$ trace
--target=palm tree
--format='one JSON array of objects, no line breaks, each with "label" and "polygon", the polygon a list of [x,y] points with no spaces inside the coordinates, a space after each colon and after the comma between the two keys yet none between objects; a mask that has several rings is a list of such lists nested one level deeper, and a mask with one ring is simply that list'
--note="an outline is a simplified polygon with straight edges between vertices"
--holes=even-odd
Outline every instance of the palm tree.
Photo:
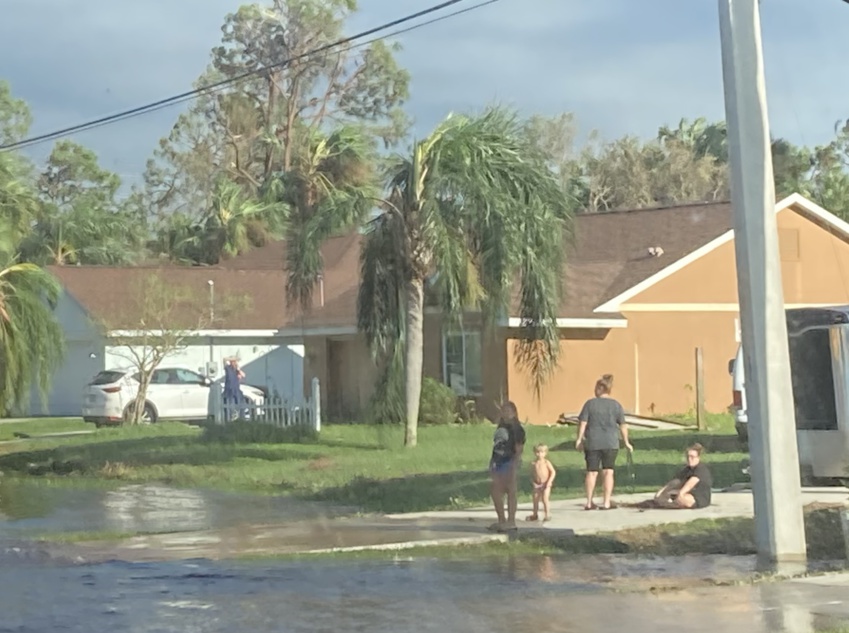
[{"label": "palm tree", "polygon": [[204,250],[214,255],[215,263],[222,259],[231,258],[243,253],[258,244],[253,244],[255,235],[269,228],[268,217],[273,205],[253,199],[245,194],[243,187],[229,180],[220,180],[213,196],[211,209],[202,222],[200,228]]},{"label": "palm tree", "polygon": [[390,359],[399,357],[398,343],[403,341],[404,397],[406,424],[405,445],[415,447],[422,378],[424,293],[427,280],[435,280],[434,288],[446,315],[457,319],[470,305],[478,307],[490,325],[507,314],[513,297],[518,297],[518,313],[523,322],[517,360],[531,373],[537,395],[557,362],[559,347],[556,319],[559,300],[564,237],[571,225],[571,209],[555,175],[546,166],[545,158],[522,134],[522,125],[512,113],[494,107],[477,117],[449,117],[427,138],[415,144],[409,156],[396,156],[387,171],[388,196],[382,213],[370,223],[361,257],[361,284],[358,300],[358,324],[372,347]]},{"label": "palm tree", "polygon": [[287,280],[286,295],[288,304],[298,304],[303,313],[308,313],[312,306],[313,291],[323,269],[320,248],[329,237],[363,222],[374,209],[379,193],[375,169],[377,159],[374,139],[359,127],[343,126],[328,134],[316,130],[304,131],[302,139],[292,151],[292,170],[278,176],[268,187],[267,197],[285,205],[287,214],[285,227]]},{"label": "palm tree", "polygon": [[280,224],[285,215],[280,205],[258,200],[247,194],[244,187],[226,178],[220,178],[216,184],[209,208],[198,218],[179,212],[170,215],[159,227],[151,247],[155,252],[165,255],[174,262],[215,265],[225,259],[237,256],[256,246],[260,246],[280,234]]},{"label": "palm tree", "polygon": [[34,191],[28,182],[28,165],[17,156],[8,152],[0,152],[0,217],[7,232],[3,237],[7,239],[12,231],[17,236],[22,235],[28,228],[38,210],[38,201]]},{"label": "palm tree", "polygon": [[41,265],[128,265],[139,259],[143,245],[142,228],[137,219],[127,212],[81,206],[64,212],[46,205],[38,212],[38,218],[20,245],[21,260]]},{"label": "palm tree", "polygon": [[660,127],[658,134],[658,139],[661,143],[678,142],[691,149],[697,158],[702,158],[706,156],[711,156],[720,163],[728,163],[727,129],[725,122],[708,123],[704,117],[700,117],[691,122],[685,118],[680,120],[677,128],[673,130],[667,126]]},{"label": "palm tree", "polygon": [[34,192],[23,177],[22,166],[12,154],[0,153],[0,416],[28,401],[33,381],[39,388],[42,398],[45,398],[54,371],[61,364],[64,354],[64,338],[62,330],[52,312],[61,291],[58,282],[45,271],[35,265],[16,261],[15,255],[20,237],[35,216],[38,206]]},{"label": "palm tree", "polygon": [[64,358],[64,338],[62,330],[53,313],[61,289],[56,279],[44,270],[33,264],[16,262],[6,250],[0,252],[0,416],[28,402],[33,382],[38,386],[41,396],[45,398],[53,374]]}]

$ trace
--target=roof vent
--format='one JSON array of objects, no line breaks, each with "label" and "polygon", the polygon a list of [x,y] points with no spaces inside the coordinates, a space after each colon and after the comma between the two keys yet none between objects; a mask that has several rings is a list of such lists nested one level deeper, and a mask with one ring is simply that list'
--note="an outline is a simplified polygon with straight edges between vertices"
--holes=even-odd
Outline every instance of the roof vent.
[{"label": "roof vent", "polygon": [[663,255],[664,251],[661,246],[652,246],[648,248],[648,252],[650,256],[655,257],[659,257]]}]

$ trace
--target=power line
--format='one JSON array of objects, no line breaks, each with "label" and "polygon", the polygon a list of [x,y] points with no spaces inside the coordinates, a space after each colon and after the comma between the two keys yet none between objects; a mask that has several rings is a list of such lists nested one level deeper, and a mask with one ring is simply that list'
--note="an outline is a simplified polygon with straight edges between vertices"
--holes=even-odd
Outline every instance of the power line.
[{"label": "power line", "polygon": [[[59,138],[78,132],[93,129],[153,112],[192,100],[204,94],[213,93],[221,89],[274,69],[284,67],[295,61],[300,61],[308,58],[354,42],[362,38],[434,13],[458,4],[466,0],[447,0],[441,3],[328,44],[291,58],[250,71],[167,98],[52,132],[39,135],[4,145],[0,145],[0,151],[10,151],[28,147]],[[337,52],[342,53],[362,47],[387,38],[403,34],[493,4],[500,0],[485,0],[469,7],[388,33],[347,47]]]}]

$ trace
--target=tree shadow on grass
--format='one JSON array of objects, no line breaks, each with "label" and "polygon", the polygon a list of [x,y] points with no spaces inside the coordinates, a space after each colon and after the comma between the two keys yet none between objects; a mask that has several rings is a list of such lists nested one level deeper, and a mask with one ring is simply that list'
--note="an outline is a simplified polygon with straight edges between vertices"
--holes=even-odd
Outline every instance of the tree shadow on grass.
[{"label": "tree shadow on grass", "polygon": [[0,471],[37,475],[54,475],[81,474],[97,472],[108,463],[119,463],[131,467],[143,467],[179,464],[193,466],[207,466],[225,463],[240,458],[260,459],[270,461],[303,460],[319,457],[313,453],[288,449],[261,449],[257,447],[226,443],[207,442],[200,438],[170,437],[149,437],[65,446],[50,449],[23,451],[0,456]]},{"label": "tree shadow on grass", "polygon": [[281,483],[281,488],[305,499],[359,506],[368,511],[391,513],[416,512],[438,509],[462,508],[470,503],[484,503],[489,496],[490,482],[488,473],[477,471],[456,471],[447,473],[429,474],[419,474],[385,480],[363,477],[355,477],[345,484],[314,490],[307,490],[295,483],[285,481]]},{"label": "tree shadow on grass", "polygon": [[[684,465],[683,460],[679,463],[669,462],[644,462],[639,452],[635,454],[633,463],[629,466],[622,452],[620,452],[615,471],[615,495],[629,493],[631,488],[647,489],[659,489],[675,476]],[[711,462],[707,460],[714,482],[713,488],[725,488],[737,483],[749,481],[743,473],[737,460]],[[559,464],[554,486],[555,497],[565,491],[577,493],[583,490],[586,471],[582,465],[563,466]],[[530,495],[531,489],[529,483],[520,482],[520,490]],[[596,492],[601,493],[600,481]]]},{"label": "tree shadow on grass", "polygon": [[373,444],[369,444],[356,442],[349,442],[337,440],[332,440],[320,437],[316,444],[331,448],[351,449],[365,451],[381,451],[386,450],[391,447],[388,443],[384,444],[377,443]]},{"label": "tree shadow on grass", "polygon": [[[641,451],[671,451],[683,453],[691,445],[698,442],[704,446],[706,453],[746,453],[747,449],[739,440],[736,435],[717,435],[698,433],[676,432],[675,434],[661,433],[632,437],[631,442],[635,449]],[[550,452],[562,452],[575,451],[575,442],[574,438],[550,447]]]},{"label": "tree shadow on grass", "polygon": [[687,447],[695,443],[699,443],[704,447],[707,454],[714,453],[738,453],[745,452],[743,446],[736,435],[718,435],[702,433],[679,432],[672,434],[642,435],[631,440],[636,450],[678,451],[683,455]]}]

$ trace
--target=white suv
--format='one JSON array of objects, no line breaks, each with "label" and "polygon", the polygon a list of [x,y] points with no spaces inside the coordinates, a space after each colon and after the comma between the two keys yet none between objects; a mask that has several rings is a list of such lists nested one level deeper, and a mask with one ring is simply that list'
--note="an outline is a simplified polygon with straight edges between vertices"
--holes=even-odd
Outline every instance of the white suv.
[{"label": "white suv", "polygon": [[[223,386],[196,372],[182,367],[161,367],[154,370],[147,392],[142,419],[150,424],[159,420],[207,420],[212,410],[212,398],[216,396],[220,399]],[[134,403],[139,389],[138,372],[137,368],[119,368],[100,372],[84,389],[82,415],[85,422],[94,422],[97,427],[106,424],[119,424],[128,417],[130,406]],[[265,396],[261,389],[243,384],[240,389],[247,402],[259,405],[264,404]],[[213,394],[212,388],[217,383],[218,387]]]}]

